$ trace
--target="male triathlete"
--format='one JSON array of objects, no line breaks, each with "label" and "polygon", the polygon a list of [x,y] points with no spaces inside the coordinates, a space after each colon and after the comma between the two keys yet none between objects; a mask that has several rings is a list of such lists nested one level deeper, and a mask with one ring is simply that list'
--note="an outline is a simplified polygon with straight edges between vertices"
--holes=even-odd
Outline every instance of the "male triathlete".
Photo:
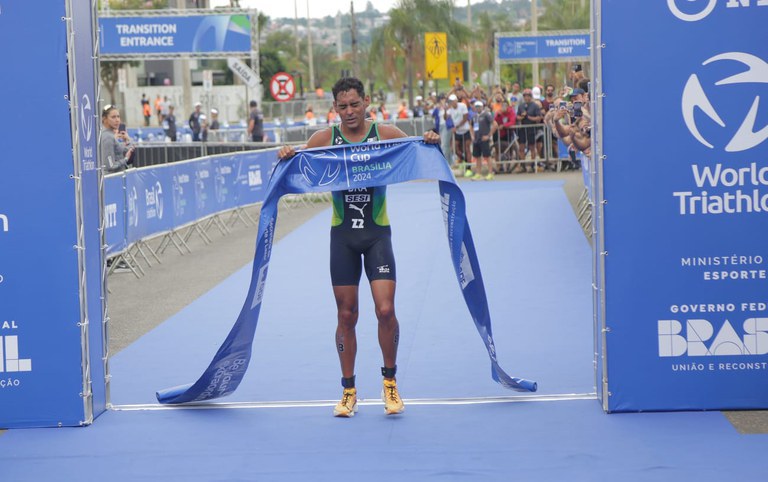
[{"label": "male triathlete", "polygon": [[[355,361],[357,346],[355,327],[358,319],[358,288],[363,267],[370,283],[378,325],[378,337],[383,357],[383,397],[386,415],[403,413],[404,405],[396,388],[396,359],[399,336],[399,325],[394,308],[395,286],[395,262],[391,245],[391,232],[386,211],[386,186],[333,192],[333,210],[330,257],[331,277],[337,308],[336,346],[341,364],[343,393],[341,401],[333,408],[336,417],[353,417],[357,409],[357,397],[355,385]],[[365,119],[370,99],[365,93],[363,83],[355,77],[341,78],[333,87],[334,106],[342,122],[318,131],[308,139],[307,148],[345,144],[356,144],[405,137],[404,133],[393,125],[384,125]],[[291,158],[296,152],[292,146],[283,146],[277,155],[281,159]],[[431,130],[424,134],[425,143],[439,143],[440,137]]]}]

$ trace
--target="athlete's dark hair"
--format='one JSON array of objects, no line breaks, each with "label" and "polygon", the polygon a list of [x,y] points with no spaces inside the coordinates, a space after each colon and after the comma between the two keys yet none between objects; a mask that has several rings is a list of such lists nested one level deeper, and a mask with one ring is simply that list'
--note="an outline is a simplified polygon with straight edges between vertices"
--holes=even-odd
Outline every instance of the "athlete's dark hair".
[{"label": "athlete's dark hair", "polygon": [[365,96],[364,86],[362,82],[358,79],[354,77],[343,77],[336,82],[332,89],[333,99],[335,101],[339,93],[348,91],[352,90],[356,90],[361,98]]}]

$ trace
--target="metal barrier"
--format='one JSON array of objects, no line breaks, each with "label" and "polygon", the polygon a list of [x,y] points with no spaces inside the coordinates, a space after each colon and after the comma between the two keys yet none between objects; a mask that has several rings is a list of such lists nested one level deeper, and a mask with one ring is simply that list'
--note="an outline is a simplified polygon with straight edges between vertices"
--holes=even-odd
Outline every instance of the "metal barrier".
[{"label": "metal barrier", "polygon": [[[284,144],[303,144],[316,132],[329,126],[326,124],[277,127],[270,129],[270,135],[276,142],[258,143],[245,141],[246,129],[229,129],[209,132],[209,142],[145,142],[137,145],[134,160],[134,167],[142,167],[203,157],[211,155],[270,148]],[[492,156],[500,172],[520,172],[519,166],[531,165],[535,162],[538,172],[545,166],[549,166],[557,171],[563,170],[564,166],[572,162],[564,145],[560,144],[560,148],[554,149],[557,141],[548,125],[541,124],[511,126],[512,135],[502,140],[497,134],[492,142]],[[395,125],[408,136],[422,136],[424,132],[433,128],[433,120],[431,116],[413,118],[377,121],[381,124]],[[520,145],[518,131],[523,128],[540,130],[540,134],[537,138],[541,143],[541,156],[537,151],[535,159],[527,159],[531,155],[528,150],[524,150],[525,160],[520,157]],[[450,151],[444,153],[456,171],[463,172],[470,166],[469,161],[459,162],[455,149],[455,142],[452,137],[450,144]]]},{"label": "metal barrier", "polygon": [[253,142],[241,143],[207,142],[194,142],[190,143],[172,142],[167,142],[150,143],[146,142],[138,145],[134,155],[133,162],[134,167],[144,167],[204,157],[212,155],[255,150],[261,150],[276,147],[277,143],[257,143]]}]

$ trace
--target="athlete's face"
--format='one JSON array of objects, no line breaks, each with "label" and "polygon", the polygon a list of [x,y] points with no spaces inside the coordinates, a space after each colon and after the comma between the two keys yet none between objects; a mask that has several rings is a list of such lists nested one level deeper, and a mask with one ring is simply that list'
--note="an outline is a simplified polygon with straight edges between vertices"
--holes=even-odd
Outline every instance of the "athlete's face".
[{"label": "athlete's face", "polygon": [[365,114],[370,102],[369,96],[361,97],[355,88],[350,90],[338,93],[334,102],[334,106],[339,115],[344,126],[350,129],[354,129],[364,125],[365,118]]}]

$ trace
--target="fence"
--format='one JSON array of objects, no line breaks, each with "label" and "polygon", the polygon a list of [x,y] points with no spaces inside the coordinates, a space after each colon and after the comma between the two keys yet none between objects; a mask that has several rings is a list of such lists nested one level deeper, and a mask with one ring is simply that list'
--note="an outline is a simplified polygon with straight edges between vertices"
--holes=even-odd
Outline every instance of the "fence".
[{"label": "fence", "polygon": [[[123,263],[139,278],[145,271],[139,260],[152,267],[152,259],[160,263],[160,256],[171,245],[182,254],[191,252],[187,241],[196,234],[207,244],[211,242],[209,231],[214,230],[225,236],[238,221],[248,225],[257,224],[244,208],[263,202],[269,176],[277,161],[274,149],[263,150],[219,155],[134,169],[106,176],[104,184],[104,209],[106,249],[107,257],[111,259],[109,273]],[[282,201],[286,207],[296,202],[308,202],[303,196],[286,196]],[[151,247],[148,242],[159,237],[159,242]],[[326,196],[308,196],[314,199],[326,200]]]},{"label": "fence", "polygon": [[[258,150],[273,147],[279,143],[299,144],[304,143],[317,131],[327,127],[326,122],[315,125],[270,126],[265,128],[265,135],[269,142],[262,143],[246,142],[246,128],[229,128],[208,132],[208,142],[143,142],[139,144],[135,154],[134,167],[143,167],[213,155],[243,151]],[[517,125],[509,129],[512,133],[507,139],[496,137],[492,150],[492,156],[502,170],[507,172],[517,165],[528,161],[522,160],[518,133],[521,128],[540,130],[541,152],[537,153],[538,162],[546,162],[560,171],[567,161],[573,161],[568,154],[567,146],[552,136],[550,126],[542,124],[521,126]],[[382,121],[381,123],[394,125],[409,136],[420,136],[434,127],[432,116]],[[445,152],[446,157],[459,169],[468,167],[468,162],[459,162],[455,149],[455,142],[451,139],[449,152]],[[151,131],[145,130],[138,133],[134,132],[133,136],[145,135]],[[529,158],[531,154],[523,149],[522,154]],[[152,138],[160,137],[153,133]],[[186,131],[182,130],[182,138]]]}]

